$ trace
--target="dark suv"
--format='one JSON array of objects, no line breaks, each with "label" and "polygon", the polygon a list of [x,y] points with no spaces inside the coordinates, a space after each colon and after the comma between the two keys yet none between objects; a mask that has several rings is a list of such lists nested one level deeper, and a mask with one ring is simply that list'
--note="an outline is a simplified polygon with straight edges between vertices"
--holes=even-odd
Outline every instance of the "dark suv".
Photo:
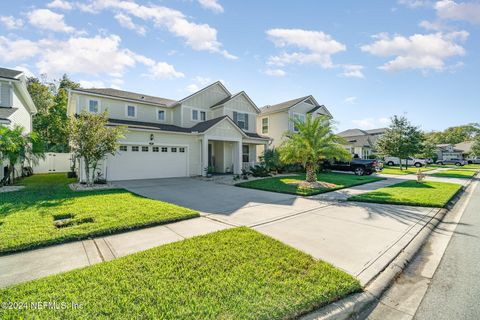
[{"label": "dark suv", "polygon": [[353,159],[348,162],[336,161],[332,162],[326,161],[323,164],[323,168],[325,169],[341,171],[353,172],[357,175],[370,175],[377,171],[378,163],[376,160],[362,159]]}]

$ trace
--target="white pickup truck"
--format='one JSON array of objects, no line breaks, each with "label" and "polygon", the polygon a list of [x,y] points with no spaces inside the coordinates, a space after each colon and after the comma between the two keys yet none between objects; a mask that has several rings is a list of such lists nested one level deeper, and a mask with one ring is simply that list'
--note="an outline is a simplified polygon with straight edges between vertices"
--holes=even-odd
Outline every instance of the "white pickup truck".
[{"label": "white pickup truck", "polygon": [[[426,165],[426,160],[417,158],[408,157],[407,159],[402,159],[402,165],[406,164],[410,166],[421,167]],[[389,166],[399,165],[400,161],[398,157],[385,157],[384,164],[388,165]]]}]

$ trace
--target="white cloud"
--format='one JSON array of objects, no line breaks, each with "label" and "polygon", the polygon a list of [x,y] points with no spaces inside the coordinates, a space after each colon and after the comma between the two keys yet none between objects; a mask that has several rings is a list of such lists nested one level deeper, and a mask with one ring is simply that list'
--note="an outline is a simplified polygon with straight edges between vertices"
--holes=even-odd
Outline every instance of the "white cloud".
[{"label": "white cloud", "polygon": [[390,119],[386,117],[381,117],[383,118],[379,118],[378,121],[381,125],[386,126],[390,125],[391,121]]},{"label": "white cloud", "polygon": [[419,26],[429,31],[446,31],[451,29],[452,28],[448,26],[439,21],[435,21],[431,22],[431,21],[424,20],[419,23]]},{"label": "white cloud", "polygon": [[365,67],[361,65],[345,64],[347,65],[342,65],[343,71],[340,75],[344,77],[361,78],[361,79],[365,78],[365,77],[362,71],[364,68]]},{"label": "white cloud", "polygon": [[46,7],[59,9],[66,10],[71,10],[73,7],[72,3],[68,2],[70,1],[62,0],[54,0],[46,5],[48,6]]},{"label": "white cloud", "polygon": [[28,17],[30,24],[38,28],[57,32],[61,32],[70,33],[76,30],[72,27],[67,25],[64,20],[64,15],[56,13],[48,9],[37,9],[28,13]]},{"label": "white cloud", "polygon": [[156,28],[166,29],[174,35],[183,39],[188,46],[197,51],[206,51],[223,55],[226,59],[236,59],[238,58],[222,48],[222,44],[217,40],[217,30],[211,27],[207,24],[201,24],[190,22],[184,14],[180,11],[161,6],[153,5],[142,5],[138,4],[134,1],[120,0],[94,0],[87,4],[78,5],[79,9],[86,12],[95,13],[105,10],[110,10],[119,11],[127,15],[132,16],[145,21],[151,21]]},{"label": "white cloud", "polygon": [[222,13],[224,12],[224,8],[218,2],[218,0],[198,0],[198,1],[203,8],[210,10],[216,13]]},{"label": "white cloud", "polygon": [[406,6],[410,8],[431,7],[432,5],[432,1],[428,0],[398,0],[398,3]]},{"label": "white cloud", "polygon": [[276,68],[278,69],[267,69],[265,72],[266,75],[277,77],[282,77],[286,75],[286,72],[284,70],[280,69]]},{"label": "white cloud", "polygon": [[80,80],[79,83],[82,88],[101,88],[106,87],[103,81],[99,80]]},{"label": "white cloud", "polygon": [[350,104],[354,104],[356,102],[357,98],[356,96],[351,96],[344,99],[344,101],[345,103]]},{"label": "white cloud", "polygon": [[456,42],[464,42],[468,37],[468,32],[464,31],[455,31],[457,32],[443,33],[439,32],[430,34],[415,34],[409,37],[398,35],[391,37],[386,34],[379,35],[374,43],[362,46],[361,50],[380,57],[394,57],[393,59],[385,63],[380,69],[388,71],[395,71],[407,69],[418,69],[424,71],[430,70],[443,71],[445,68],[446,60],[456,56],[463,56],[466,50]]},{"label": "white cloud", "polygon": [[121,13],[119,13],[114,16],[120,25],[128,29],[136,31],[137,33],[141,35],[145,35],[146,29],[142,26],[136,25],[129,16],[126,15]]},{"label": "white cloud", "polygon": [[148,76],[159,79],[183,77],[183,73],[176,71],[174,67],[165,62],[159,62],[120,47],[121,40],[119,36],[111,35],[110,36],[80,37],[72,37],[65,41],[46,39],[42,39],[36,42],[28,40],[13,40],[0,36],[0,61],[3,57],[7,61],[17,61],[36,58],[36,66],[39,72],[55,77],[66,73],[70,74],[107,75],[114,78],[121,78],[127,68],[133,68],[139,63],[147,67],[149,71]]},{"label": "white cloud", "polygon": [[17,19],[12,16],[0,16],[0,23],[4,25],[7,29],[18,29],[23,27],[23,20],[18,18],[19,19]]},{"label": "white cloud", "polygon": [[187,84],[186,90],[187,92],[192,93],[196,92],[200,90],[200,87],[196,84],[189,84],[188,86]]},{"label": "white cloud", "polygon": [[473,24],[480,24],[480,2],[468,2],[458,3],[452,0],[443,0],[436,2],[435,7],[438,16],[443,19],[457,20],[461,20],[469,22]]},{"label": "white cloud", "polygon": [[280,29],[278,28],[265,31],[276,47],[283,48],[293,47],[296,51],[290,53],[286,52],[276,56],[272,56],[268,58],[267,64],[272,65],[284,66],[288,64],[317,64],[324,68],[329,68],[333,67],[331,56],[336,53],[347,50],[345,45],[333,39],[331,36],[320,31],[312,31],[300,29]]},{"label": "white cloud", "polygon": [[208,77],[196,76],[193,80],[202,86],[206,86],[212,83],[213,83],[212,79]]}]

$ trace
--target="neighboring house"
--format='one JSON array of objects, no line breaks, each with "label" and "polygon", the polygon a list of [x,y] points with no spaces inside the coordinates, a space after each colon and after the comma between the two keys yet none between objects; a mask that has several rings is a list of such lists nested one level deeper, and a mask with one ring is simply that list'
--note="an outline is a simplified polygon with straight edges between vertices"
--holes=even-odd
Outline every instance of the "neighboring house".
[{"label": "neighboring house", "polygon": [[[272,138],[271,147],[277,147],[282,143],[285,132],[297,132],[292,119],[296,118],[304,121],[307,115],[310,114],[314,117],[321,115],[325,115],[332,118],[332,116],[325,106],[318,103],[313,96],[310,95],[287,101],[274,105],[268,105],[261,108],[261,112],[257,118],[257,131],[261,134]],[[263,150],[262,150],[258,147],[257,151],[259,156]]]},{"label": "neighboring house", "polygon": [[[103,177],[108,180],[120,180],[194,176],[205,175],[207,170],[219,173],[240,173],[242,168],[250,167],[255,163],[257,146],[267,146],[269,138],[257,134],[257,115],[261,111],[244,91],[232,95],[221,82],[216,82],[179,101],[113,89],[72,89],[69,94],[68,113],[72,116],[84,110],[94,113],[107,112],[110,126],[127,125],[128,131],[119,142],[120,146],[116,155],[108,157],[100,167]],[[84,171],[81,164],[79,170]]]},{"label": "neighboring house", "polygon": [[467,159],[471,151],[473,145],[473,141],[466,141],[461,143],[455,144],[438,144],[436,152],[437,154],[438,160],[448,160],[456,158],[457,159]]},{"label": "neighboring house", "polygon": [[[23,72],[4,68],[0,68],[0,124],[12,128],[17,125],[24,127],[24,133],[27,134],[32,131],[32,115],[36,114],[36,109],[27,89],[26,78]],[[4,178],[5,168],[5,164],[0,163],[0,179]],[[20,165],[17,165],[16,170],[20,170]],[[22,174],[21,172],[17,172],[16,175]]]},{"label": "neighboring house", "polygon": [[355,157],[363,159],[368,159],[370,155],[375,154],[376,152],[375,148],[377,140],[386,132],[386,128],[381,128],[377,129],[366,130],[356,129],[349,129],[336,134],[343,138],[347,141],[345,148]]}]

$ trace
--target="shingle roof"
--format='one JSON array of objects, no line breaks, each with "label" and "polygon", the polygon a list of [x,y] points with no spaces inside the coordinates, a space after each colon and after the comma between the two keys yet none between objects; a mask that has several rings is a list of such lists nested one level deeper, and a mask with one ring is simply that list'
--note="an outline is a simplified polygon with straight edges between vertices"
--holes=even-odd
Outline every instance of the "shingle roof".
[{"label": "shingle roof", "polygon": [[348,137],[360,136],[364,135],[368,135],[368,134],[365,130],[357,129],[350,129],[343,131],[337,134],[337,135],[345,138]]},{"label": "shingle roof", "polygon": [[303,97],[302,97],[290,100],[277,104],[273,105],[265,106],[260,109],[262,114],[277,112],[285,110],[295,105],[309,97],[310,96],[305,96]]},{"label": "shingle roof", "polygon": [[387,128],[377,128],[379,129],[375,129],[365,130],[368,134],[382,134],[386,132]]},{"label": "shingle roof", "polygon": [[470,153],[473,145],[475,143],[472,141],[464,141],[466,142],[459,143],[454,146],[457,149],[463,152],[464,153]]},{"label": "shingle roof", "polygon": [[0,120],[8,120],[9,117],[19,109],[15,108],[4,108],[0,107]]},{"label": "shingle roof", "polygon": [[381,128],[377,129],[366,130],[358,129],[349,129],[341,132],[336,135],[343,137],[349,145],[356,147],[365,147],[365,146],[369,147],[374,148],[377,141],[380,137],[380,133],[381,134],[385,132],[385,128]]},{"label": "shingle roof", "polygon": [[21,71],[4,68],[0,68],[0,77],[4,78],[13,79],[17,79],[18,76],[24,72]]},{"label": "shingle roof", "polygon": [[224,99],[218,102],[209,108],[214,108],[223,104],[231,100],[243,92],[242,90],[241,92],[239,92]]},{"label": "shingle roof", "polygon": [[[173,125],[158,123],[143,122],[137,121],[118,119],[108,119],[108,123],[111,125],[125,125],[130,128],[147,129],[151,129],[171,132],[188,133],[202,133],[206,131],[218,123],[226,118],[230,119],[227,115],[201,122],[190,128],[186,128]],[[255,133],[246,132],[239,128],[243,132],[248,136],[252,138],[263,139],[268,139],[270,138],[259,135]]]},{"label": "shingle roof", "polygon": [[72,91],[78,91],[88,93],[98,94],[108,96],[136,101],[151,104],[162,106],[167,106],[177,101],[174,100],[153,96],[146,95],[138,93],[131,92],[109,88],[92,88],[86,89],[80,88],[82,89],[75,89]]}]

